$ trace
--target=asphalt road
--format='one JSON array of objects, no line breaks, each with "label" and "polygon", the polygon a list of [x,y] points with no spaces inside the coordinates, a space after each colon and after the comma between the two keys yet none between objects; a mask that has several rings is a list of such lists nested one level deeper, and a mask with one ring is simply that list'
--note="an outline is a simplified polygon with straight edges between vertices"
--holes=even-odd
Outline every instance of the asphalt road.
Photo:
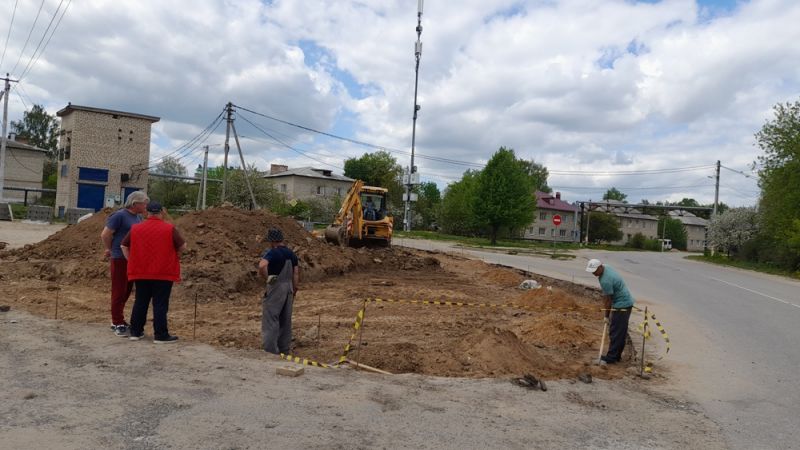
[{"label": "asphalt road", "polygon": [[707,414],[720,425],[731,448],[749,449],[774,448],[800,448],[800,375],[800,282],[758,273],[686,260],[683,253],[578,251],[574,260],[561,261],[543,257],[516,255],[455,248],[449,243],[417,240],[397,239],[396,244],[428,250],[449,251],[562,279],[598,286],[594,277],[583,270],[588,258],[598,258],[617,269],[623,276],[640,305],[650,305],[669,332],[673,344],[670,354],[657,364],[666,370],[673,381],[671,389],[686,392],[702,406]]}]

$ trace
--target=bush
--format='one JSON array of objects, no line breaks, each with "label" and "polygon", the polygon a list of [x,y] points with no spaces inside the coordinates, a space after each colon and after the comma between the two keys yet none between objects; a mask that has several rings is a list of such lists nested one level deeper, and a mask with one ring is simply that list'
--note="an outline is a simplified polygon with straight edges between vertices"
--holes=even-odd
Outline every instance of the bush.
[{"label": "bush", "polygon": [[638,249],[644,249],[646,242],[646,237],[641,233],[637,233],[628,241],[627,246]]},{"label": "bush", "polygon": [[645,239],[645,241],[643,247],[645,250],[654,251],[661,251],[661,242],[656,239]]}]

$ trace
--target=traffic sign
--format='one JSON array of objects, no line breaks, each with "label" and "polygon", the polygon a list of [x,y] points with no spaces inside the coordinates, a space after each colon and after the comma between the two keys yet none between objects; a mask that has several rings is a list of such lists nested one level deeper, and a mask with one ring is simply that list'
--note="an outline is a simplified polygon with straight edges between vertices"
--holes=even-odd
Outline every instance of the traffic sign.
[{"label": "traffic sign", "polygon": [[555,226],[558,226],[562,223],[561,216],[557,214],[552,216],[552,221]]}]

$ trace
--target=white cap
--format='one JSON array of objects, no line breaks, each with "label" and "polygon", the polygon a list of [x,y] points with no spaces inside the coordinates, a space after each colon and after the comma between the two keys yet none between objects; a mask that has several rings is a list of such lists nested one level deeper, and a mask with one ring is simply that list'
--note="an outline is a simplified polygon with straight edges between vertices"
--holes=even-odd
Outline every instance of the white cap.
[{"label": "white cap", "polygon": [[601,261],[597,259],[593,259],[589,260],[585,270],[588,272],[593,273],[602,265]]}]

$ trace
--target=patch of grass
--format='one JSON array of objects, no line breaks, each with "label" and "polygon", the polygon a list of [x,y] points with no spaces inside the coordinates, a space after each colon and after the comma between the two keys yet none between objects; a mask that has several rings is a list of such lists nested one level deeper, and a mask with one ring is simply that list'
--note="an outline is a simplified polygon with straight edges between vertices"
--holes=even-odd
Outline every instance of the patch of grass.
[{"label": "patch of grass", "polygon": [[13,203],[9,206],[11,206],[12,213],[15,220],[19,220],[27,218],[27,212],[28,208],[24,204]]},{"label": "patch of grass", "polygon": [[718,254],[713,256],[699,255],[691,255],[686,257],[687,259],[715,264],[739,268],[764,273],[788,277],[796,279],[800,279],[800,271],[796,272],[792,272],[763,263],[748,261],[744,261],[730,258],[727,256]]}]

